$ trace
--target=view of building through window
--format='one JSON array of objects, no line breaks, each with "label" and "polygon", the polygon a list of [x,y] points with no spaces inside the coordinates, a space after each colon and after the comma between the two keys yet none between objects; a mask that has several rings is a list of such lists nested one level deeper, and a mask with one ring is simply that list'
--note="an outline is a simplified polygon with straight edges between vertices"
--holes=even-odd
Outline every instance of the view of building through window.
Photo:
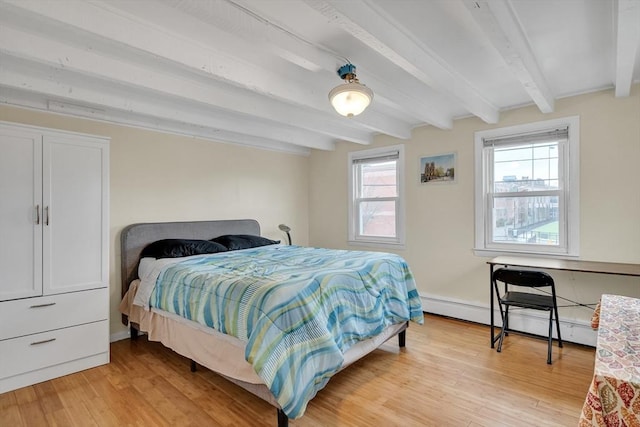
[{"label": "view of building through window", "polygon": [[519,243],[549,245],[559,245],[559,207],[560,199],[558,142],[523,144],[494,149],[493,168],[493,241],[503,243]]},{"label": "view of building through window", "polygon": [[360,226],[359,234],[365,236],[396,237],[396,208],[398,193],[396,160],[380,162],[364,163],[359,165],[358,175],[359,179],[359,222]]}]

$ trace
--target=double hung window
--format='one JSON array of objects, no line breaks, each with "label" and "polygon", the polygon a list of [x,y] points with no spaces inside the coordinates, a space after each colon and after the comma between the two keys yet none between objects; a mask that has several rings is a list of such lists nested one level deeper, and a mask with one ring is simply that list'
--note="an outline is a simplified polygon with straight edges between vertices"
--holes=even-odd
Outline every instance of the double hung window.
[{"label": "double hung window", "polygon": [[354,243],[397,245],[404,245],[404,199],[403,195],[404,171],[404,162],[403,145],[349,153],[349,187],[350,191],[349,228],[349,242]]},{"label": "double hung window", "polygon": [[538,254],[577,256],[579,224],[578,203],[579,190],[578,181],[578,118],[574,117],[476,133],[476,250],[531,253]]}]

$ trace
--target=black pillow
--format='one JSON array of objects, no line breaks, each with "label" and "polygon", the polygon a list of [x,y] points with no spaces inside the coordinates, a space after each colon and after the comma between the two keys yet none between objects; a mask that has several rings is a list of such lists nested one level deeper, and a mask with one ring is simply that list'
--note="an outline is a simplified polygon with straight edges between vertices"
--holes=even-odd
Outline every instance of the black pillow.
[{"label": "black pillow", "polygon": [[225,235],[214,238],[210,241],[220,243],[229,250],[235,250],[251,248],[276,244],[280,243],[280,241],[275,241],[260,236],[252,235],[237,234],[233,235]]},{"label": "black pillow", "polygon": [[215,242],[206,240],[188,239],[163,239],[151,243],[144,248],[140,257],[167,258],[185,257],[188,256],[202,254],[208,254],[227,251],[227,247]]}]

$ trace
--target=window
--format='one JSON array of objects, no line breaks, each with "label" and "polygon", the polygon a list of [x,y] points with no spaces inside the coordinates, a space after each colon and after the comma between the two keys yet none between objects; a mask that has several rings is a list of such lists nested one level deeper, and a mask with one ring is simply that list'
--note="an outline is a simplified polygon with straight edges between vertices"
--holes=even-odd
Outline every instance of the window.
[{"label": "window", "polygon": [[476,252],[514,252],[547,255],[578,256],[579,246],[579,117],[566,118],[475,133],[476,187],[475,213],[476,217]]},{"label": "window", "polygon": [[395,146],[349,153],[349,187],[350,191],[349,220],[349,243],[356,243],[400,246],[404,245],[404,160],[403,145]]}]

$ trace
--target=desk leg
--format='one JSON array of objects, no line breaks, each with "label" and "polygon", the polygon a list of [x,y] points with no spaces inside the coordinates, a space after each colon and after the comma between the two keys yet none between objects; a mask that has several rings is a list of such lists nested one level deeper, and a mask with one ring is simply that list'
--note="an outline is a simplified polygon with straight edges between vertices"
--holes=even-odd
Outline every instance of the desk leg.
[{"label": "desk leg", "polygon": [[494,266],[493,264],[489,264],[490,266],[490,275],[489,279],[490,291],[490,322],[491,344],[491,348],[494,348],[495,339],[494,338],[494,291],[492,281]]}]

